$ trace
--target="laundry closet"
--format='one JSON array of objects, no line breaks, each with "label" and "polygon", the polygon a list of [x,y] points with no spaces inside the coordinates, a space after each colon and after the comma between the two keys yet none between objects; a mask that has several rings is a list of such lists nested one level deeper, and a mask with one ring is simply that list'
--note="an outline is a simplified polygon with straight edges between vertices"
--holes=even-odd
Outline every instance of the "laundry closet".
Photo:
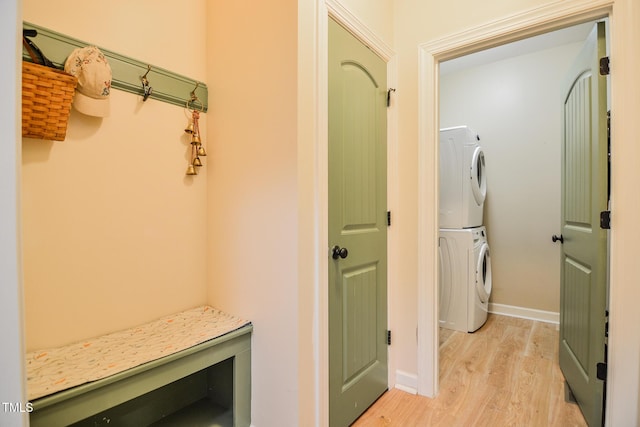
[{"label": "laundry closet", "polygon": [[463,125],[471,127],[478,134],[479,144],[484,151],[487,192],[484,204],[484,224],[491,249],[492,285],[489,311],[558,322],[560,291],[560,247],[552,242],[551,236],[560,230],[562,111],[561,88],[565,81],[565,76],[592,24],[584,25],[441,63],[440,68],[440,129]]}]

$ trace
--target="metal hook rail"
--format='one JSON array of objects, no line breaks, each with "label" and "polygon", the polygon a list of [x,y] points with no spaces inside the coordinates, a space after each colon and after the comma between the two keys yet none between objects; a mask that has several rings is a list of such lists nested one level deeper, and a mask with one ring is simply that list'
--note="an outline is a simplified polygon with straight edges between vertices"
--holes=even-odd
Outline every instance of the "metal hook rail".
[{"label": "metal hook rail", "polygon": [[[203,83],[198,81],[149,64],[99,47],[107,58],[112,71],[112,88],[121,90],[138,95],[142,95],[141,88],[141,76],[153,68],[153,92],[148,96],[153,99],[184,107],[186,103],[192,101],[194,95],[202,105],[201,111],[206,113],[208,106],[208,93],[207,86]],[[56,66],[62,68],[67,57],[75,48],[88,46],[90,44],[27,22],[23,22],[23,29],[36,29],[39,35],[33,40],[38,46]],[[31,60],[25,52],[22,59]]]}]

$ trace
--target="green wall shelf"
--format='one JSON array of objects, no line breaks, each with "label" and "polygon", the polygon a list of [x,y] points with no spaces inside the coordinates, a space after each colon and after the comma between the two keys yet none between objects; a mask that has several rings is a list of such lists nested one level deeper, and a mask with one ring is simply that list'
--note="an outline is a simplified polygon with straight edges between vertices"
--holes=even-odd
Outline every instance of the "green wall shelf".
[{"label": "green wall shelf", "polygon": [[[149,98],[184,107],[191,97],[193,91],[202,105],[198,103],[190,106],[206,112],[208,107],[208,92],[207,87],[204,83],[172,72],[163,68],[127,57],[98,46],[108,60],[112,71],[112,87],[117,89],[143,96],[143,89],[141,77],[151,68],[147,77],[153,90]],[[62,68],[67,57],[76,48],[91,45],[87,43],[24,21],[23,29],[35,29],[38,33],[37,37],[31,39],[56,66]],[[31,60],[25,50],[22,59]]]}]

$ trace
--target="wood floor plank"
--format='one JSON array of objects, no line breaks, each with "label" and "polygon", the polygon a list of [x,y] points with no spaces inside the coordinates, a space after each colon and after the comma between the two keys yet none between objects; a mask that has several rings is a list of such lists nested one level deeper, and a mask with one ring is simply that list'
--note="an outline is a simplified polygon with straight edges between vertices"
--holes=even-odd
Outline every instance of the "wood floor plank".
[{"label": "wood floor plank", "polygon": [[470,334],[455,331],[443,333],[440,338],[440,392],[435,399],[414,395],[395,389],[388,391],[354,423],[353,427],[458,427],[542,426],[585,427],[586,423],[577,405],[564,401],[564,379],[558,365],[558,333],[556,325],[490,314],[486,324],[477,332]]},{"label": "wood floor plank", "polygon": [[554,363],[552,371],[552,382],[553,386],[550,395],[550,401],[549,426],[558,427],[581,427],[586,425],[579,408],[577,404],[569,404],[565,403],[565,391],[564,378],[558,363]]},{"label": "wood floor plank", "polygon": [[473,343],[474,339],[467,339],[465,334],[454,331],[440,348],[440,355],[439,359],[440,373],[441,376],[446,376],[451,369],[456,365],[459,355],[465,353],[468,347]]},{"label": "wood floor plank", "polygon": [[508,425],[519,425],[546,426],[548,421],[549,405],[549,396],[551,384],[549,380],[552,374],[552,360],[536,357],[532,357],[524,356],[521,361],[520,368],[517,373],[515,378],[507,412],[511,416],[507,419]]},{"label": "wood floor plank", "polygon": [[454,334],[454,331],[449,329],[441,328],[439,330],[439,344],[441,348],[443,345],[448,339],[450,337]]},{"label": "wood floor plank", "polygon": [[530,334],[530,329],[521,327],[508,325],[501,340],[497,343],[497,350],[489,365],[489,376],[487,381],[492,385],[499,388],[510,388],[512,379],[516,374],[516,370],[520,366],[527,340]]},{"label": "wood floor plank", "polygon": [[553,360],[555,360],[558,346],[558,332],[555,325],[547,323],[537,322],[533,322],[532,332],[525,351],[525,355],[530,356],[537,356]]}]

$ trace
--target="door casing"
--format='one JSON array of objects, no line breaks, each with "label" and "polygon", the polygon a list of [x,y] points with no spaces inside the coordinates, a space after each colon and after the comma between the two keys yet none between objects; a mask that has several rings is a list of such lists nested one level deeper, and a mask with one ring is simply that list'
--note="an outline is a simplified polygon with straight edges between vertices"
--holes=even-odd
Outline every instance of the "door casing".
[{"label": "door casing", "polygon": [[438,310],[437,306],[438,296],[438,254],[437,250],[438,234],[438,151],[439,115],[438,70],[440,62],[486,49],[584,22],[609,17],[613,6],[614,0],[595,0],[590,2],[568,1],[563,4],[552,4],[477,27],[471,30],[420,45],[418,70],[419,88],[418,179],[418,343],[417,390],[420,395],[435,397],[438,391]]}]

